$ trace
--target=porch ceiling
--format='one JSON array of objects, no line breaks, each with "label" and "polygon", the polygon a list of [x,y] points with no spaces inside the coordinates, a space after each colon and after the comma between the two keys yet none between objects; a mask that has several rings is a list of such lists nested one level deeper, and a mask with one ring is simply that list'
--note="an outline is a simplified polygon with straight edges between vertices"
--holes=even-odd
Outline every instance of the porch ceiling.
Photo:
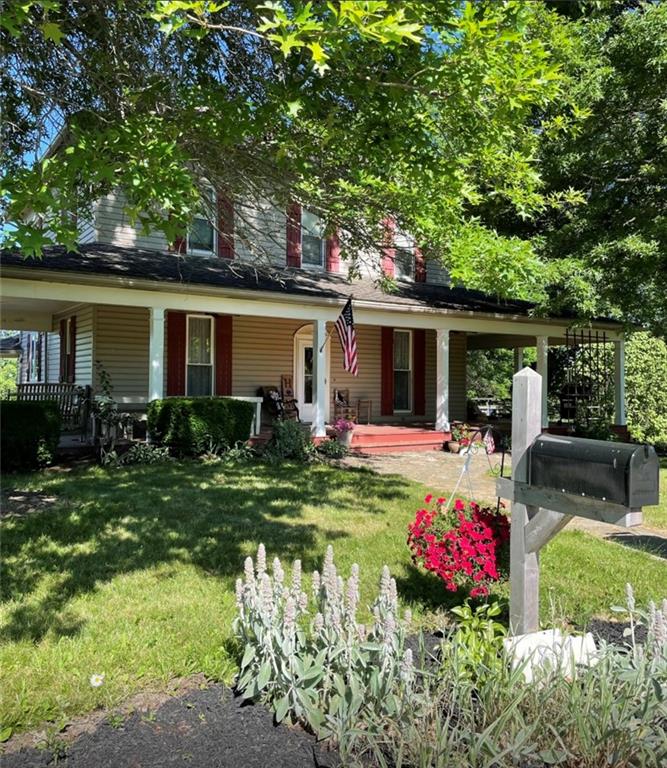
[{"label": "porch ceiling", "polygon": [[71,302],[45,299],[38,299],[3,297],[0,315],[0,327],[9,330],[38,331],[52,331],[52,318],[54,314],[66,310],[72,306]]}]

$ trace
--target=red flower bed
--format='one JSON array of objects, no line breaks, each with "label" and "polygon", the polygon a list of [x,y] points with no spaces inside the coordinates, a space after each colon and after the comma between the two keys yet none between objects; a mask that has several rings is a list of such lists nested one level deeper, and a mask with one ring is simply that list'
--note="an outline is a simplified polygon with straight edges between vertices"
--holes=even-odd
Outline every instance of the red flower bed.
[{"label": "red flower bed", "polygon": [[471,597],[488,595],[490,584],[506,576],[506,565],[509,546],[509,520],[506,515],[488,507],[483,508],[474,502],[467,503],[461,499],[456,499],[452,509],[445,509],[445,499],[439,498],[433,504],[433,497],[429,494],[424,503],[431,508],[418,509],[414,522],[409,525],[407,542],[412,552],[413,561],[439,576],[449,591],[456,592],[461,589],[468,589]]}]

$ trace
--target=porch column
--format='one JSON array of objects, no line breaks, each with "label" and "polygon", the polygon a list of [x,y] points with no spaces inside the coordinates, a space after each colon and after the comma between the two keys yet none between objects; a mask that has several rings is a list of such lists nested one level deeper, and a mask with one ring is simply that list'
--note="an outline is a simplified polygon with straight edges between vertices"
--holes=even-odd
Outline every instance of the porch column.
[{"label": "porch column", "polygon": [[148,397],[149,401],[156,399],[160,399],[164,397],[164,350],[165,334],[164,330],[165,320],[165,312],[163,308],[150,307],[149,353],[149,388]]},{"label": "porch column", "polygon": [[523,369],[524,365],[524,351],[523,347],[515,347],[514,350],[514,373],[518,373]]},{"label": "porch column", "polygon": [[326,437],[325,425],[327,392],[326,379],[326,348],[325,344],[326,334],[326,320],[314,320],[313,325],[313,415],[311,427],[312,437]]},{"label": "porch column", "polygon": [[548,412],[548,337],[544,336],[537,336],[536,341],[537,360],[536,365],[537,373],[541,375],[542,379],[541,395],[542,401],[541,411],[542,415],[542,427],[547,429],[549,425]]},{"label": "porch column", "polygon": [[614,373],[615,417],[615,424],[619,426],[624,426],[627,424],[625,406],[625,343],[623,338],[614,341]]},{"label": "porch column", "polygon": [[436,329],[436,418],[435,429],[441,431],[449,431],[450,425],[449,387],[450,369],[450,329]]}]

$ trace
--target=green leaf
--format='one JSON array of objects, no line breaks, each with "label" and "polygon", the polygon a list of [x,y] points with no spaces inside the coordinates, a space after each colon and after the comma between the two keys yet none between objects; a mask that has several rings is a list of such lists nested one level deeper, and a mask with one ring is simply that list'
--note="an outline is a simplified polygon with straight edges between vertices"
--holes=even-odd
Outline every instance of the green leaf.
[{"label": "green leaf", "polygon": [[285,695],[277,700],[274,706],[275,710],[275,716],[277,722],[282,722],[289,710],[290,707],[289,696]]},{"label": "green leaf", "polygon": [[12,728],[8,726],[0,729],[0,743],[6,742],[11,736],[13,732]]},{"label": "green leaf", "polygon": [[266,686],[271,678],[271,674],[272,670],[270,662],[266,659],[262,664],[256,679],[257,687],[259,691],[263,690]]},{"label": "green leaf", "polygon": [[54,22],[46,22],[41,25],[42,33],[46,39],[51,40],[57,44],[60,44],[64,36],[64,33],[58,24]]}]

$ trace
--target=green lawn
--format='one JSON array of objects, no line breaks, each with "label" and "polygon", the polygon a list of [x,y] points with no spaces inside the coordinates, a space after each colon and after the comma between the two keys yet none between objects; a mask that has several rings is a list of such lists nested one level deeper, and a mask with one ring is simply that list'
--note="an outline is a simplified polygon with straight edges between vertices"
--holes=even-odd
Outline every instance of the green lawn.
[{"label": "green lawn", "polygon": [[[45,511],[4,520],[0,665],[3,723],[18,729],[116,703],[137,690],[162,686],[171,678],[197,672],[230,681],[234,671],[234,653],[230,641],[230,621],[234,613],[233,585],[245,559],[263,540],[271,557],[302,558],[306,572],[319,566],[327,543],[333,543],[339,564],[347,571],[354,561],[361,563],[364,598],[367,602],[384,563],[388,564],[398,581],[401,597],[425,622],[450,599],[434,578],[417,572],[411,565],[405,539],[407,525],[427,490],[399,477],[377,476],[364,471],[343,471],[324,465],[310,467],[253,465],[233,467],[192,463],[113,470],[93,468],[71,473],[46,473],[6,479],[5,486],[56,495],[58,501]],[[578,623],[622,600],[625,582],[633,582],[640,603],[667,595],[667,569],[663,560],[614,544],[597,541],[580,532],[563,532],[543,554],[543,617],[547,621],[552,613]],[[88,682],[92,673],[106,673],[105,685],[94,690]]]},{"label": "green lawn", "polygon": [[667,532],[667,458],[661,458],[660,481],[660,503],[658,506],[650,507],[644,510],[644,520],[646,525],[658,529],[663,530]]}]

